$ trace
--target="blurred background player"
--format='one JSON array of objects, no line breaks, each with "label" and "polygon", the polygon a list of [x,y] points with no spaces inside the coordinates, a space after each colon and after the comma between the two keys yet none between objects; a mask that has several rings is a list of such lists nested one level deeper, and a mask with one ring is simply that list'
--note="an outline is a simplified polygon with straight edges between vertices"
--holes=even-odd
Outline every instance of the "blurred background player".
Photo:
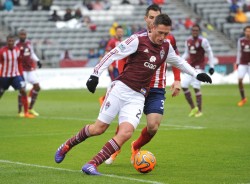
[{"label": "blurred background player", "polygon": [[22,77],[22,69],[21,62],[22,62],[19,48],[15,46],[14,45],[14,35],[8,35],[7,38],[7,46],[1,48],[0,53],[0,99],[6,90],[11,86],[16,90],[19,90],[20,96],[20,100],[22,103],[24,107],[24,117],[29,118],[34,118],[34,115],[28,113],[28,101],[25,89],[25,82]]},{"label": "blurred background player", "polygon": [[[185,51],[183,55],[182,56],[183,59],[187,60],[187,58],[189,58],[189,62],[191,66],[192,66],[199,72],[204,72],[205,64],[206,66],[205,57],[205,53],[207,53],[210,67],[209,72],[211,76],[214,72],[214,63],[213,59],[214,59],[213,53],[208,40],[200,35],[201,29],[199,25],[194,25],[191,30],[192,34],[186,41],[185,44]],[[196,80],[196,79],[185,74],[184,73],[182,80],[181,85],[186,99],[191,108],[191,111],[188,116],[191,117],[196,116],[194,117],[199,117],[203,115],[202,112],[202,100],[201,85],[200,81]],[[191,93],[189,89],[190,84],[194,89],[196,98],[197,108],[194,104]]]},{"label": "blurred background player", "polygon": [[[39,116],[39,112],[38,114],[33,108],[40,90],[40,86],[39,84],[37,75],[35,71],[36,69],[36,64],[39,68],[43,67],[39,60],[34,51],[31,43],[27,38],[27,34],[25,30],[21,29],[18,34],[19,40],[16,41],[16,46],[19,47],[21,53],[23,72],[23,76],[26,82],[27,82],[33,85],[33,86],[29,93],[30,100],[29,107],[29,113],[30,113],[36,116]],[[22,110],[22,105],[21,96],[19,93],[18,100],[18,112],[20,117],[24,116],[23,115]]]},{"label": "blurred background player", "polygon": [[[119,25],[118,24],[116,28],[115,26],[115,33],[114,37],[109,40],[106,47],[106,50],[105,54],[109,52],[119,44],[122,40],[124,33],[123,27]],[[121,70],[126,60],[127,59],[122,59],[122,62],[118,61],[118,60],[113,62],[108,68],[108,72],[112,82],[115,78],[118,77],[119,73],[119,67],[121,72]],[[105,98],[105,96],[103,96],[99,98],[100,105],[102,105],[103,102]]]},{"label": "blurred background player", "polygon": [[[166,74],[167,66],[164,62],[157,70],[153,76],[150,85],[150,90],[148,95],[146,98],[144,106],[144,113],[147,119],[147,126],[143,128],[140,135],[138,139],[132,142],[131,147],[131,153],[132,151],[131,159],[131,163],[133,162],[134,156],[138,151],[152,139],[157,132],[159,128],[164,112],[165,93],[166,93],[165,86],[166,88]],[[150,35],[151,29],[156,16],[161,14],[161,8],[155,4],[151,4],[146,10],[144,19],[148,28],[143,31],[139,32],[140,33],[146,32]],[[180,82],[180,70],[172,66],[172,68],[174,75],[174,82],[171,86],[172,94],[173,97],[178,95],[181,89]],[[165,39],[169,40],[177,55],[178,54],[178,50],[176,45],[176,41],[173,35],[170,32]],[[120,153],[121,149],[112,155],[109,159],[104,162],[107,164],[111,164],[115,160],[116,156]],[[144,52],[148,52],[146,49]]]},{"label": "blurred background player", "polygon": [[250,78],[250,26],[248,25],[243,29],[244,33],[245,36],[243,37],[238,39],[237,50],[237,58],[236,62],[238,73],[238,86],[241,98],[241,101],[238,102],[238,106],[243,106],[247,101],[247,97],[246,99],[244,89],[243,82],[243,78],[247,72]]}]

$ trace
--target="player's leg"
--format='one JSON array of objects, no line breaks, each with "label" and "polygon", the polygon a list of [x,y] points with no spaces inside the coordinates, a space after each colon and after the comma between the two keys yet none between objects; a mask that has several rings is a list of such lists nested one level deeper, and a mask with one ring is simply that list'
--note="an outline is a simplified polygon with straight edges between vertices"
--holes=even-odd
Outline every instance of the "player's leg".
[{"label": "player's leg", "polygon": [[34,118],[34,116],[28,113],[28,100],[26,92],[26,87],[25,82],[21,76],[18,76],[14,77],[12,82],[12,86],[15,90],[19,90],[19,92],[21,95],[21,99],[24,109],[24,117],[29,118]]},{"label": "player's leg", "polygon": [[243,79],[248,70],[248,66],[246,65],[239,65],[238,68],[238,88],[240,93],[241,99],[238,103],[239,108],[240,107],[244,105],[247,101],[247,97],[246,99],[245,95],[244,87],[243,83]]},{"label": "player's leg", "polygon": [[30,113],[36,116],[39,116],[39,113],[36,112],[33,107],[34,107],[34,105],[37,99],[38,94],[40,90],[40,86],[39,84],[37,75],[35,71],[28,71],[30,72],[25,72],[26,76],[25,74],[25,81],[26,81],[32,84],[33,86],[29,93],[29,96],[31,100],[30,99],[29,109],[29,113]]},{"label": "player's leg", "polygon": [[193,79],[192,76],[191,76],[187,74],[183,74],[183,77],[181,83],[182,89],[184,93],[186,101],[187,101],[191,109],[191,110],[188,116],[190,117],[194,116],[197,112],[198,111],[198,107],[195,107],[192,97],[192,95],[189,89],[189,87]]},{"label": "player's leg", "polygon": [[5,91],[9,88],[10,84],[10,79],[5,77],[0,77],[0,99],[2,97]]},{"label": "player's leg", "polygon": [[107,91],[108,102],[106,101],[105,100],[106,104],[105,104],[101,107],[99,115],[95,123],[90,125],[86,125],[74,136],[69,139],[59,147],[55,155],[55,162],[57,163],[61,163],[64,159],[67,152],[73,147],[84,141],[89,137],[99,135],[105,132],[105,131],[109,126],[109,125],[118,113],[119,109],[119,98],[109,93],[113,89],[109,89],[108,93]]},{"label": "player's leg", "polygon": [[197,107],[198,107],[198,112],[195,113],[195,117],[199,117],[203,115],[202,112],[202,99],[201,86],[201,82],[194,78],[194,79],[191,85],[193,86],[195,94]]},{"label": "player's leg", "polygon": [[[104,162],[107,164],[112,164],[120,153],[121,153],[121,148],[118,150],[110,156],[111,157]],[[119,124],[116,129],[115,135],[117,135],[117,134],[119,130]]]},{"label": "player's leg", "polygon": [[200,89],[196,88],[194,88],[196,98],[197,108],[198,106],[198,111],[195,115],[195,117],[199,117],[203,115],[202,112],[202,94]]},{"label": "player's leg", "polygon": [[0,99],[2,97],[5,91],[3,88],[0,88]]},{"label": "player's leg", "polygon": [[147,120],[147,126],[143,128],[140,135],[138,139],[132,142],[131,147],[131,153],[132,151],[131,158],[131,163],[133,163],[134,159],[134,155],[145,145],[149,142],[151,141],[151,140],[157,132],[161,122],[164,111],[165,93],[165,89],[151,89],[150,92],[145,101],[144,108],[144,114],[146,114]]},{"label": "player's leg", "polygon": [[105,132],[106,129],[108,128],[109,124],[107,124],[97,119],[95,123],[86,125],[74,136],[69,139],[59,147],[55,155],[55,161],[56,163],[60,163],[64,160],[65,156],[70,149],[82,142],[86,140],[86,139],[90,137],[99,135]]},{"label": "player's leg", "polygon": [[[138,125],[141,117],[145,99],[143,95],[130,89],[122,83],[122,84],[115,93],[119,94],[120,101],[119,116],[119,130],[117,134],[108,142],[106,143],[102,149],[97,155],[93,157],[93,159],[83,166],[82,171],[88,174],[95,175],[97,174],[90,171],[93,170],[97,172],[96,167],[101,164],[106,160],[114,153],[119,150],[124,143],[129,139],[130,139],[134,131]],[[101,119],[101,116],[98,117]],[[100,174],[99,171],[98,174]]]}]

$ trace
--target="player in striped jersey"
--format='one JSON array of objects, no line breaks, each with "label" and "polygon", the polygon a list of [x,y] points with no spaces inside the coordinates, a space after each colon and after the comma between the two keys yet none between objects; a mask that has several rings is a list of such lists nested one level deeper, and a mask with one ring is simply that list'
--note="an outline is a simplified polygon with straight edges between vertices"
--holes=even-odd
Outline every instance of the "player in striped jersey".
[{"label": "player in striped jersey", "polygon": [[25,83],[22,76],[22,72],[21,59],[20,52],[19,48],[14,46],[14,36],[10,34],[10,35],[7,36],[7,46],[1,48],[0,53],[0,98],[2,97],[6,89],[7,90],[11,85],[15,90],[19,90],[21,97],[22,103],[24,107],[24,117],[29,118],[34,118],[34,115],[28,113],[28,104],[27,95],[25,89]]},{"label": "player in striped jersey", "polygon": [[[157,132],[161,122],[162,117],[164,113],[164,107],[165,97],[166,89],[165,91],[166,83],[166,76],[167,64],[163,63],[157,70],[153,76],[150,85],[150,90],[148,96],[146,97],[144,109],[144,113],[147,119],[147,125],[142,130],[140,135],[137,140],[133,141],[131,145],[131,163],[133,163],[134,155],[145,145],[152,139]],[[161,14],[161,8],[155,4],[151,4],[146,10],[145,17],[144,19],[147,25],[147,29],[139,33],[146,32],[150,35],[150,30],[157,15]],[[172,66],[172,70],[174,75],[174,82],[171,86],[172,94],[173,97],[179,95],[180,89],[181,89],[180,82],[180,70]],[[170,33],[165,37],[171,44],[176,54],[179,54],[177,47],[175,37]],[[105,161],[106,164],[110,164],[114,161],[116,157],[122,150],[119,150],[113,154],[109,159]],[[145,52],[149,52],[146,49]]]},{"label": "player in striped jersey", "polygon": [[245,96],[244,88],[243,83],[243,79],[247,72],[250,78],[250,27],[249,25],[244,28],[244,34],[245,36],[241,38],[239,38],[237,46],[237,58],[236,62],[238,73],[238,86],[241,98],[242,99],[238,102],[238,106],[240,107],[244,105],[247,101],[247,99]]}]

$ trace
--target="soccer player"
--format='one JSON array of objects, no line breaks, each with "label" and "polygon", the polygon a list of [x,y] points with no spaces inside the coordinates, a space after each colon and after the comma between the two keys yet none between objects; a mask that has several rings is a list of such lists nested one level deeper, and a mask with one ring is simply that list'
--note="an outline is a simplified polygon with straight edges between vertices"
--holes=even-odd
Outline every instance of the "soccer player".
[{"label": "soccer player", "polygon": [[[186,40],[185,45],[185,51],[183,55],[182,56],[183,59],[187,59],[189,56],[189,61],[190,65],[194,67],[197,71],[202,72],[204,72],[205,64],[206,66],[205,59],[205,53],[207,53],[210,67],[209,72],[211,76],[214,72],[214,70],[213,53],[208,40],[200,35],[201,29],[199,25],[194,25],[191,30],[192,32],[190,37]],[[182,79],[181,85],[186,99],[191,108],[191,111],[188,116],[191,117],[199,117],[203,115],[202,112],[202,102],[201,83],[195,78],[185,74],[184,75]],[[192,97],[190,90],[189,92],[189,88],[190,84],[194,89],[196,100],[197,106],[195,106]]]},{"label": "soccer player", "polygon": [[[23,76],[26,82],[27,82],[33,85],[33,86],[29,93],[29,97],[31,97],[31,100],[29,106],[29,113],[30,113],[36,116],[39,116],[39,113],[34,110],[34,105],[36,101],[38,94],[40,90],[40,87],[37,75],[35,69],[36,71],[36,64],[39,68],[43,67],[39,60],[34,51],[30,41],[27,38],[27,32],[23,29],[21,29],[18,34],[19,38],[15,43],[18,48],[19,46],[19,48],[21,52],[22,58]],[[23,117],[22,108],[21,94],[19,94],[18,97],[18,113],[20,117]]]},{"label": "soccer player", "polygon": [[237,55],[236,62],[238,73],[238,86],[241,98],[241,101],[238,102],[238,106],[240,107],[244,105],[247,101],[247,99],[245,96],[244,88],[243,83],[243,79],[247,72],[250,78],[250,26],[248,25],[243,29],[244,33],[245,36],[241,38],[238,39],[237,50]]},{"label": "soccer player", "polygon": [[34,115],[28,113],[28,101],[25,89],[25,83],[22,77],[21,57],[19,48],[15,46],[14,45],[14,35],[9,34],[7,37],[7,46],[1,48],[0,53],[0,98],[1,98],[6,90],[11,86],[16,90],[19,90],[21,100],[24,107],[24,117],[29,118],[34,118]]},{"label": "soccer player", "polygon": [[[122,36],[123,38],[124,32],[123,27],[118,25],[115,29],[115,36],[109,40],[106,47],[106,52],[104,53],[108,53],[109,52],[114,48],[122,41]],[[120,66],[125,64],[125,59],[121,60],[123,61],[117,61],[119,60],[114,61],[108,68],[109,75],[111,79],[111,81],[114,81],[118,76],[121,71],[119,71],[122,66]],[[105,95],[99,98],[100,105],[102,105],[105,98]]]},{"label": "soccer player", "polygon": [[128,57],[124,70],[120,76],[114,81],[108,90],[104,103],[101,108],[97,119],[95,123],[86,125],[79,131],[77,135],[69,139],[59,147],[55,155],[55,160],[57,163],[61,163],[65,157],[66,153],[75,146],[90,137],[100,135],[105,132],[114,118],[119,114],[119,130],[117,134],[103,146],[103,148],[87,163],[82,168],[83,172],[90,175],[102,175],[96,168],[101,164],[120,148],[132,135],[139,123],[141,118],[145,99],[149,91],[149,85],[152,77],[156,70],[160,67],[163,62],[167,62],[177,67],[182,71],[197,77],[197,79],[202,81],[212,83],[211,77],[204,73],[199,73],[184,60],[177,55],[169,42],[165,40],[166,35],[170,32],[171,26],[171,20],[167,14],[161,14],[156,17],[151,33],[150,38],[147,33],[137,34],[133,35],[122,42],[103,57],[99,64],[97,64],[92,75],[91,75],[86,84],[89,91],[94,93],[100,77],[102,73],[113,61]]},{"label": "soccer player", "polygon": [[[157,132],[161,122],[162,117],[164,113],[164,108],[165,96],[166,90],[165,92],[166,82],[166,72],[167,66],[164,62],[157,70],[152,79],[150,83],[150,90],[148,95],[146,98],[144,106],[144,113],[147,119],[147,126],[143,128],[140,135],[138,139],[132,142],[131,147],[131,164],[134,160],[134,155],[145,145],[152,139]],[[151,4],[146,10],[144,19],[147,26],[147,30],[142,31],[138,33],[148,32],[149,35],[156,16],[161,14],[161,8],[155,4]],[[180,83],[180,70],[172,66],[172,68],[174,75],[174,82],[171,86],[172,96],[177,96],[179,93],[181,88]],[[170,33],[165,37],[171,44],[176,53],[179,54],[177,49],[175,37]],[[107,164],[111,164],[115,160],[116,156],[120,153],[121,149],[111,155],[111,157],[104,162]]]}]

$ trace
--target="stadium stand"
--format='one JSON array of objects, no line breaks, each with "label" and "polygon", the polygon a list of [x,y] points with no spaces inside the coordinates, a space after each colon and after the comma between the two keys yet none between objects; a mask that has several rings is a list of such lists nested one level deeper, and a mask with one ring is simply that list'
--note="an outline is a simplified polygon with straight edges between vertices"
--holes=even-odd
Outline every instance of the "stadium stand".
[{"label": "stadium stand", "polygon": [[[19,28],[25,28],[28,32],[28,36],[35,45],[35,48],[40,58],[42,58],[48,67],[58,67],[60,55],[65,49],[69,49],[76,60],[82,59],[86,59],[88,51],[91,48],[98,49],[98,44],[101,38],[109,38],[109,29],[115,21],[119,24],[131,27],[135,25],[142,27],[146,26],[143,19],[147,5],[139,5],[139,0],[130,0],[130,4],[121,5],[121,0],[110,0],[111,4],[111,8],[108,10],[89,10],[83,6],[80,0],[54,0],[50,11],[45,11],[41,10],[33,11],[29,10],[28,7],[24,6],[15,7],[13,12],[11,13],[0,11],[1,25],[16,34]],[[223,16],[228,8],[224,0],[211,0],[207,1],[203,0],[185,0],[181,1],[169,0],[162,6],[163,12],[168,13],[175,23],[190,16],[195,22],[195,18],[202,17],[201,22],[204,34],[209,40],[214,51],[215,55],[228,55],[228,53],[232,53],[232,45],[219,31],[208,29],[204,26],[206,22],[210,22],[226,34],[230,35],[229,38],[233,39],[239,35],[237,31],[233,32],[227,24],[222,23]],[[63,17],[66,8],[76,9],[77,7],[81,8],[83,16],[89,16],[91,20],[96,26],[96,30],[92,32],[85,23],[79,24],[73,20],[69,23],[63,22],[53,22],[48,20],[54,9],[57,10],[59,16]],[[177,39],[177,45],[181,54],[184,52],[184,41],[190,34],[190,30],[188,30],[184,28],[173,29],[173,33]],[[191,7],[197,14],[190,12]],[[212,10],[213,13],[212,14],[207,10]],[[216,12],[220,9],[220,13]],[[190,8],[187,8],[187,4]]]},{"label": "stadium stand", "polygon": [[229,14],[229,3],[228,3],[224,0],[183,0],[185,4],[191,7],[194,11],[216,27],[219,31],[223,32],[226,36],[234,42],[236,42],[238,38],[242,35],[242,31],[244,27],[250,23],[242,23],[244,24],[236,23],[228,23],[227,20],[226,20]]}]

